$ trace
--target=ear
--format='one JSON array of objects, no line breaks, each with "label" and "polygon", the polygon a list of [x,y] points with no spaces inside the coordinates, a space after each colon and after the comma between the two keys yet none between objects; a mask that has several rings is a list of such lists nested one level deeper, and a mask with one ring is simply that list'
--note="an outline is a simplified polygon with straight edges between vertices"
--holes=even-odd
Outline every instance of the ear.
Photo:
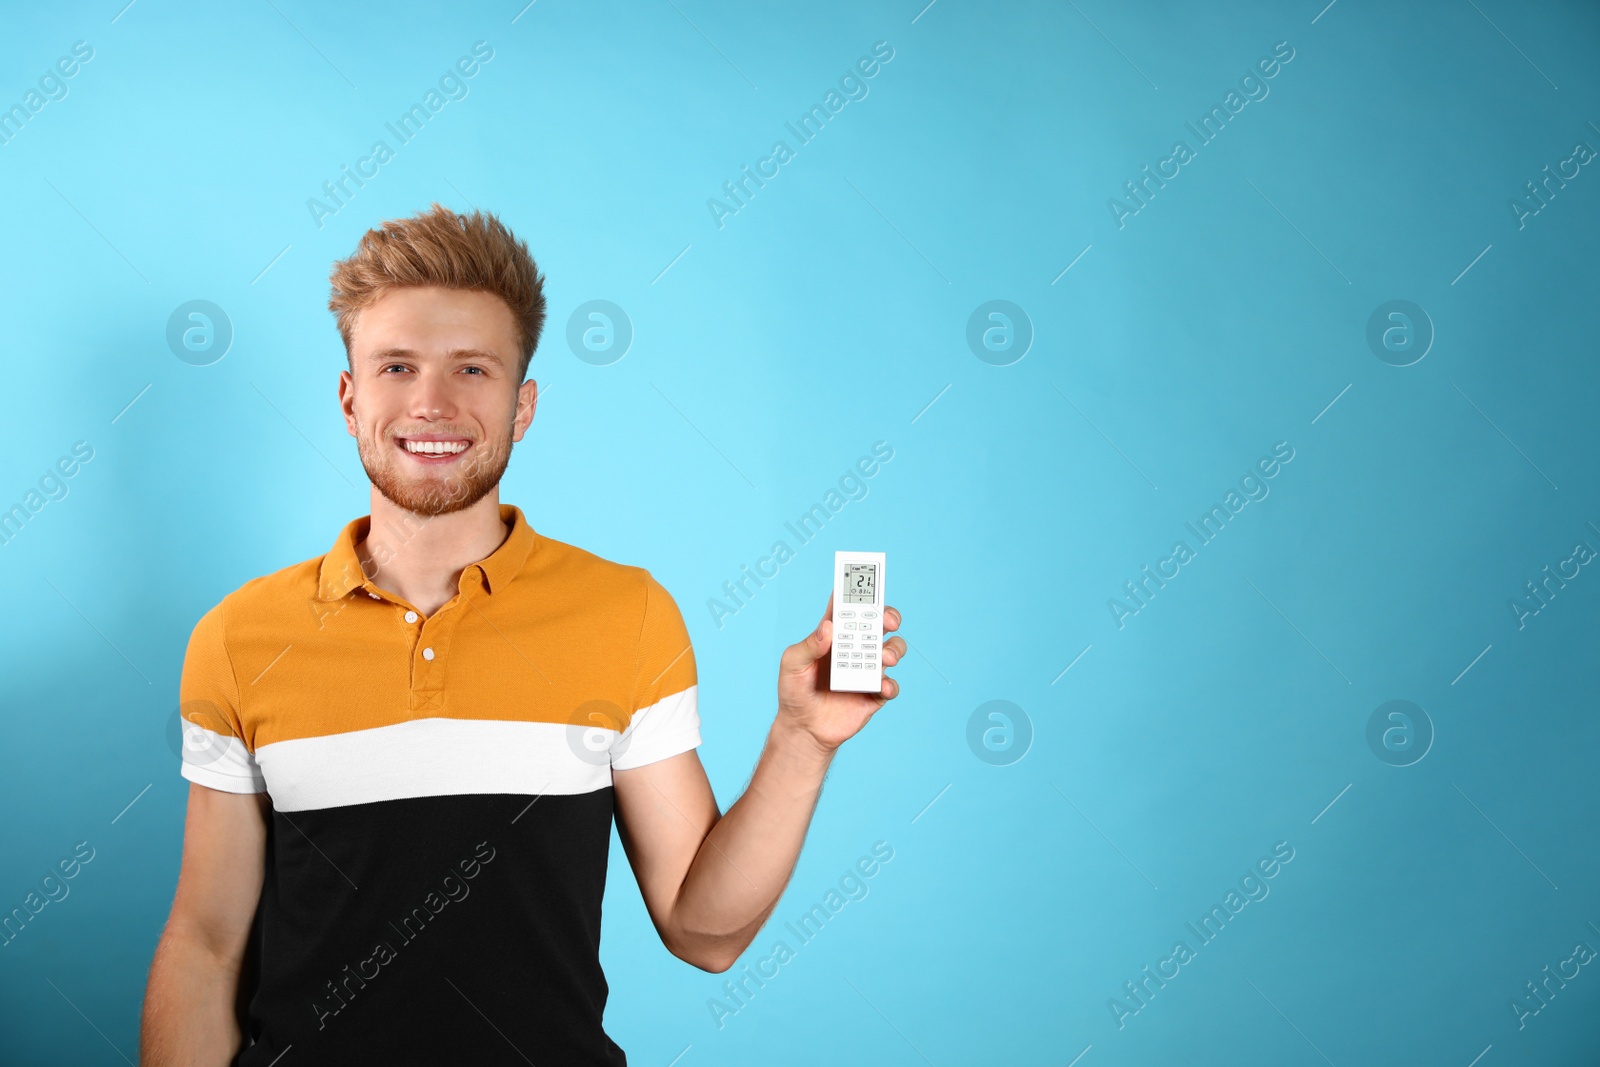
[{"label": "ear", "polygon": [[353,437],[359,437],[358,426],[354,410],[355,392],[355,385],[353,377],[349,371],[341,371],[339,377],[339,385],[338,392],[340,407],[344,415],[349,435]]},{"label": "ear", "polygon": [[529,378],[519,386],[517,394],[517,403],[511,438],[513,443],[520,442],[532,421],[536,410],[538,391],[537,381]]}]

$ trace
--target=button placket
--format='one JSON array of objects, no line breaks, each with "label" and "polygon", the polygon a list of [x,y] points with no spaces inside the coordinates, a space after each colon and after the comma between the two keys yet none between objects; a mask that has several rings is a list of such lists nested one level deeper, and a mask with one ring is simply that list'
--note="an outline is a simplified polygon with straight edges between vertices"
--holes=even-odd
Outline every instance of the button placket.
[{"label": "button placket", "polygon": [[420,618],[420,626],[414,626],[412,646],[412,686],[411,703],[413,711],[436,712],[443,709],[446,665],[449,647],[459,613],[467,609],[463,597],[457,597],[428,618]]},{"label": "button placket", "polygon": [[470,568],[462,575],[457,595],[430,616],[423,618],[410,609],[404,616],[412,630],[411,651],[411,708],[413,712],[438,712],[444,709],[445,674],[449,648],[458,619],[474,607],[468,601],[482,593],[483,588],[479,571]]}]

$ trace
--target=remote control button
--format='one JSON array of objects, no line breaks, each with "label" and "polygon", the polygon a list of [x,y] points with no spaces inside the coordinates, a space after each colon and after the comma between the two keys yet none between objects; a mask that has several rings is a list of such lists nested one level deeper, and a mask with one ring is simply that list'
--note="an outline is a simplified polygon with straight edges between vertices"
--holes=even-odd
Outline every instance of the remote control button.
[{"label": "remote control button", "polygon": [[868,610],[864,610],[861,614],[863,618],[875,618],[877,617],[875,612]]},{"label": "remote control button", "polygon": [[855,617],[855,612],[852,610],[842,610],[836,613],[838,618],[851,618]]}]

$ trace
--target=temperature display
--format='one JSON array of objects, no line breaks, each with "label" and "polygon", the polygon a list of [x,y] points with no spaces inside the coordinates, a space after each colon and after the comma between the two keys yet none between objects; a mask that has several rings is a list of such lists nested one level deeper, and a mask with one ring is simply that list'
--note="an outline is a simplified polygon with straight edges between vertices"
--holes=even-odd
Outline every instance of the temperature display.
[{"label": "temperature display", "polygon": [[876,564],[844,564],[844,602],[848,604],[872,604],[876,603],[877,569]]}]

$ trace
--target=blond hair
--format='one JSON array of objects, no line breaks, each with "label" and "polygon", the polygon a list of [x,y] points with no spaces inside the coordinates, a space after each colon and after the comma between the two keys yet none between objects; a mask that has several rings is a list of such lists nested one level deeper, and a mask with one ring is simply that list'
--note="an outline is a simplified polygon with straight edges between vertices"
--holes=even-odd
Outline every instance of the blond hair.
[{"label": "blond hair", "polygon": [[434,202],[428,210],[404,219],[388,220],[364,233],[353,255],[335,263],[330,278],[332,289],[328,307],[334,314],[349,360],[356,315],[394,289],[425,286],[487,292],[503,298],[517,327],[520,365],[517,381],[523,381],[546,320],[545,282],[526,246],[493,213],[458,214]]}]

